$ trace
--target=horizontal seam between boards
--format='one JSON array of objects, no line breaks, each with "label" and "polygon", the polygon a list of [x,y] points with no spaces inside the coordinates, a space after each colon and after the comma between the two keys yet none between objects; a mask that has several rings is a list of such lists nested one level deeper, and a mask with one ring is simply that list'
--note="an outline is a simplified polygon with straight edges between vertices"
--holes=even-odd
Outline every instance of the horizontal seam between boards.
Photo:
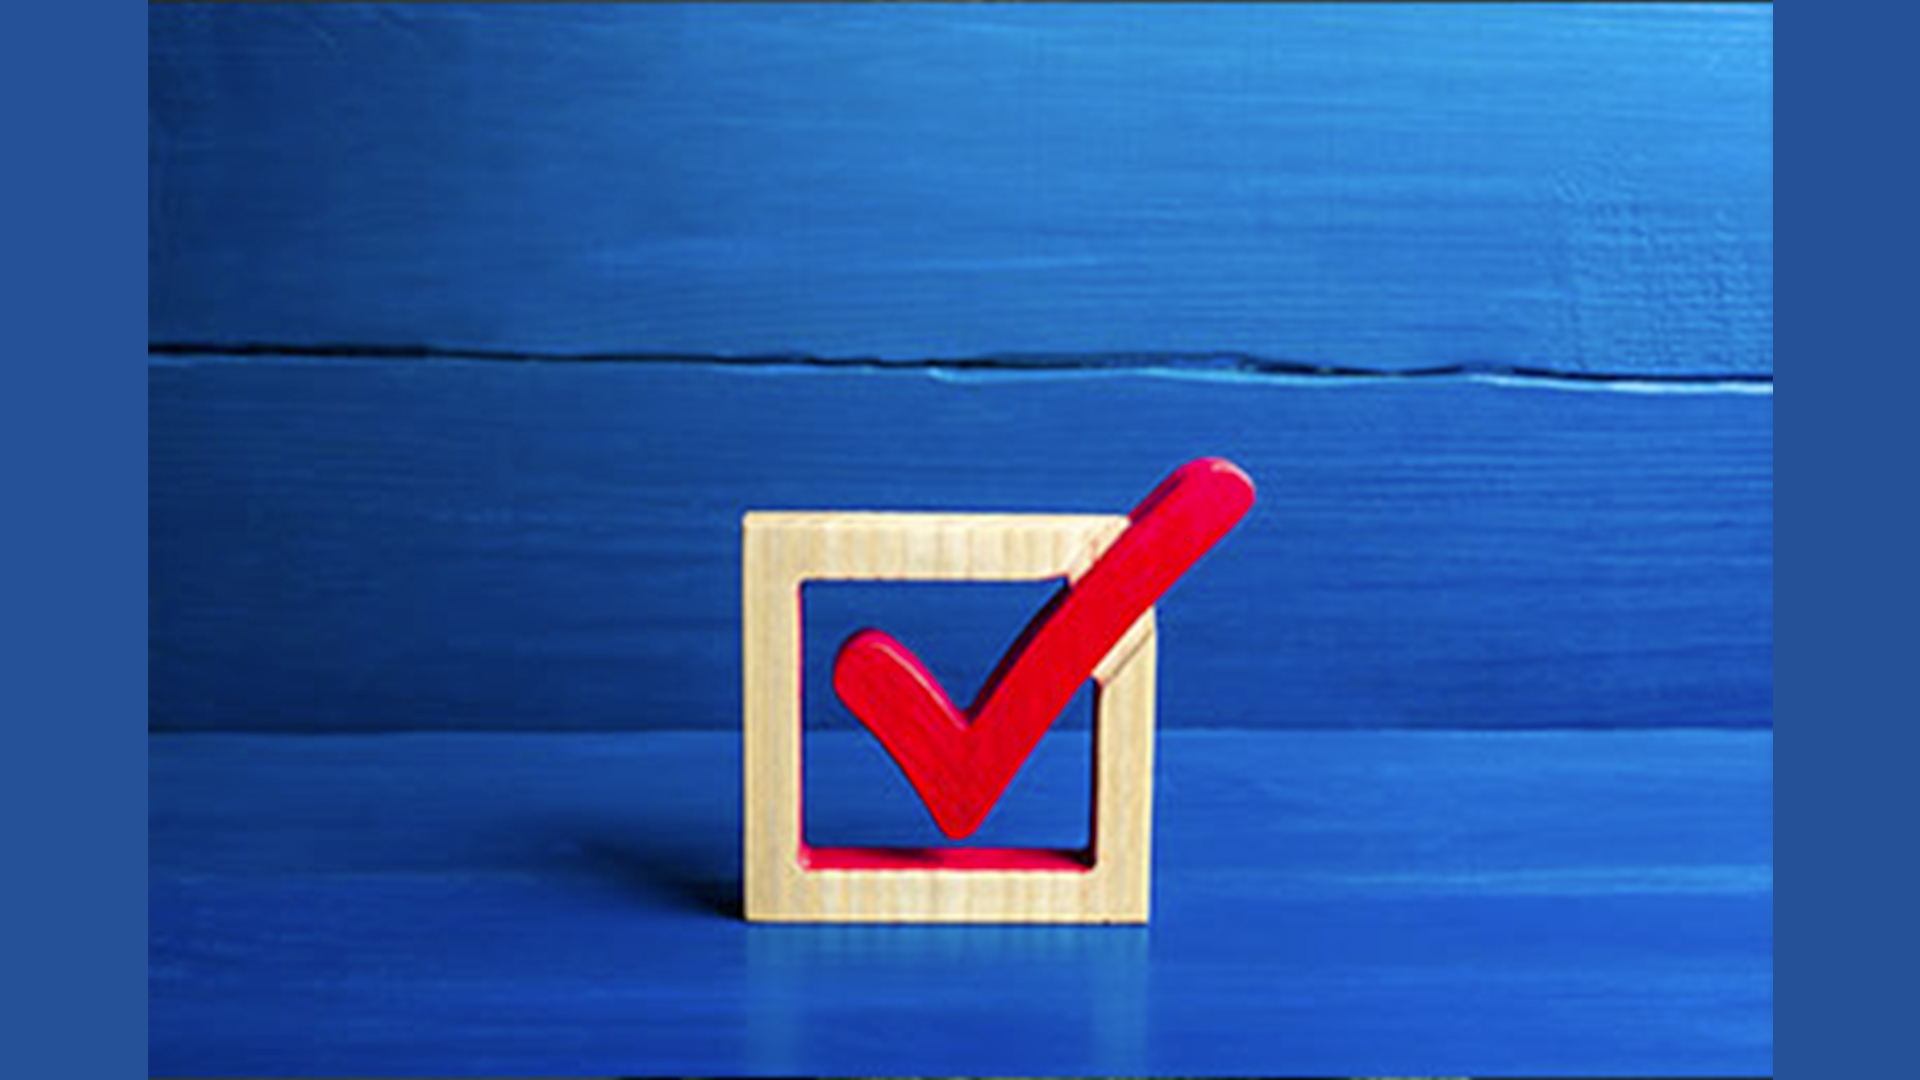
[{"label": "horizontal seam between boards", "polygon": [[229,342],[157,342],[148,344],[149,357],[202,357],[239,360],[396,360],[552,364],[620,364],[665,363],[714,367],[1053,374],[1070,372],[1208,374],[1389,381],[1507,378],[1587,384],[1742,385],[1772,387],[1773,374],[1732,370],[1664,372],[1576,369],[1507,362],[1457,362],[1399,367],[1339,364],[1235,351],[1144,351],[1089,353],[1008,352],[968,356],[903,358],[866,355],[826,356],[804,353],[702,353],[663,351],[575,351],[450,347],[420,344]]}]

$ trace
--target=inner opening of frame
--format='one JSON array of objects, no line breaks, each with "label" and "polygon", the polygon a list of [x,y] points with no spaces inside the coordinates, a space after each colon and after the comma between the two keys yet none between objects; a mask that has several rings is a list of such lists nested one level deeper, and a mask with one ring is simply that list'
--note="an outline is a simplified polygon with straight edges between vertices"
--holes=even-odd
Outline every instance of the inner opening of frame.
[{"label": "inner opening of frame", "polygon": [[1094,683],[1084,684],[1020,769],[978,831],[961,842],[942,835],[919,796],[876,737],[842,704],[832,687],[833,661],[843,641],[867,626],[885,631],[914,652],[958,705],[969,705],[1031,618],[1059,591],[1061,582],[806,582],[802,589],[802,851],[813,869],[1086,869],[1092,861]]}]

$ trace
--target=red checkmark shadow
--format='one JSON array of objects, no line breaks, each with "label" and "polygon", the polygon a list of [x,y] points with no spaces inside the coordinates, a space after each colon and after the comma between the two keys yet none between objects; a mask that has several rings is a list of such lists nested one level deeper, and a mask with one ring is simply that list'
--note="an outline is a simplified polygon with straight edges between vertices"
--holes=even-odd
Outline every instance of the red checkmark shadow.
[{"label": "red checkmark shadow", "polygon": [[[1191,461],[1171,474],[1132,511],[1127,527],[1079,579],[1063,587],[1030,622],[967,709],[960,709],[916,656],[893,637],[874,629],[858,631],[843,644],[835,660],[833,682],[840,699],[881,742],[948,838],[965,839],[979,828],[1031,752],[1094,669],[1159,598],[1248,512],[1254,501],[1254,486],[1245,472],[1222,458]],[[936,859],[942,866],[966,863],[965,849],[945,849]],[[1004,861],[1010,853],[981,851],[978,857]],[[1031,857],[1057,861],[1059,853],[1033,852]],[[922,860],[936,857],[929,852],[897,856]],[[857,855],[859,865],[870,865],[873,854]]]}]

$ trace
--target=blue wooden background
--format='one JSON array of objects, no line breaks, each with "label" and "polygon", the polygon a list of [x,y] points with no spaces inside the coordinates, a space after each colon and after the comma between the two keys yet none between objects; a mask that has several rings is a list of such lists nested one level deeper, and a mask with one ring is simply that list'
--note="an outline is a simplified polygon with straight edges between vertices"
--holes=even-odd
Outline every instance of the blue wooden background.
[{"label": "blue wooden background", "polygon": [[[1162,604],[1166,726],[1365,727],[1768,726],[1771,717],[1772,397],[1751,389],[1644,393],[1474,382],[1173,378],[1153,374],[961,377],[832,369],[742,371],[702,364],[183,361],[168,356],[151,368],[152,718],[158,728],[281,730],[738,728],[739,515],[751,508],[863,507],[1126,511],[1171,465],[1208,452],[1234,457],[1263,485],[1248,523]],[[984,678],[992,659],[964,660],[969,640],[1004,646],[1025,615],[1003,611],[900,630],[961,685]],[[920,601],[872,596],[867,619],[896,627]],[[823,691],[815,710],[839,712]]]},{"label": "blue wooden background", "polygon": [[1489,362],[1571,371],[1766,374],[1772,359],[1771,10],[1763,7],[1415,6],[1373,15],[1330,6],[725,6],[588,6],[170,7],[152,12],[152,334],[163,342],[425,345],[546,351],[895,357],[1234,351],[1311,363],[1386,368]]},{"label": "blue wooden background", "polygon": [[[164,5],[150,8],[150,614],[152,1062],[156,1073],[1762,1073],[1771,1071],[1773,371],[1772,11],[1764,5]],[[931,933],[744,928],[737,916],[738,517],[774,507],[1124,511],[1171,466],[1202,453],[1234,457],[1262,484],[1254,516],[1161,605],[1162,857],[1150,932]],[[815,644],[860,620],[896,629],[953,687],[977,682],[1037,596],[1019,587],[930,602],[925,590],[837,589],[810,596]],[[913,842],[925,834],[904,791],[813,677],[809,828]],[[1015,783],[997,838],[1054,843],[1084,800],[1084,736],[1068,730]]]},{"label": "blue wooden background", "polygon": [[[187,7],[152,12],[152,722],[171,729],[732,727],[735,709],[736,519],[751,507],[1127,508],[1168,466],[1200,452],[1234,455],[1263,482],[1264,502],[1243,535],[1169,604],[1170,725],[1489,726],[1768,725],[1771,689],[1771,15],[1758,7],[1167,8],[554,6]],[[1366,372],[1439,372],[1401,383]]]}]

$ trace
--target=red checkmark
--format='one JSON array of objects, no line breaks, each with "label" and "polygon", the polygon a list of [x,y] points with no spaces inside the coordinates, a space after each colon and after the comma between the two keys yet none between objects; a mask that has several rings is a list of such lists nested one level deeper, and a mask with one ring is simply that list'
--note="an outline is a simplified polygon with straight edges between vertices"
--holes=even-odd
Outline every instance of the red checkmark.
[{"label": "red checkmark", "polygon": [[1096,666],[1187,569],[1238,523],[1254,502],[1254,487],[1246,474],[1225,459],[1206,458],[1179,467],[1133,510],[1127,527],[1084,575],[1058,593],[1030,622],[969,707],[961,711],[916,656],[891,636],[874,629],[859,630],[842,645],[835,662],[834,687],[844,703],[881,741],[948,837],[961,840],[976,831],[1038,742]]}]

